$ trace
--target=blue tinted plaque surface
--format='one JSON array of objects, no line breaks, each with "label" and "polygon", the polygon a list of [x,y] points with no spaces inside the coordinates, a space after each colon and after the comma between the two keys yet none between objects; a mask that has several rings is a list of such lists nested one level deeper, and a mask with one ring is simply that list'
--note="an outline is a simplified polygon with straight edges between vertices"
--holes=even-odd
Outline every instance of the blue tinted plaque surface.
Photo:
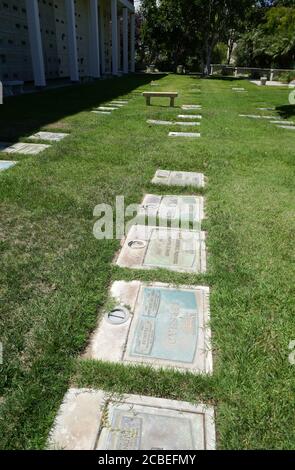
[{"label": "blue tinted plaque surface", "polygon": [[137,315],[135,332],[131,340],[129,355],[135,357],[146,357],[186,363],[192,363],[196,354],[198,331],[198,309],[196,297],[194,292],[174,289],[154,288],[145,287],[143,290],[142,301]]},{"label": "blue tinted plaque surface", "polygon": [[9,161],[0,161],[0,171],[3,170],[5,170],[15,165],[15,162]]}]

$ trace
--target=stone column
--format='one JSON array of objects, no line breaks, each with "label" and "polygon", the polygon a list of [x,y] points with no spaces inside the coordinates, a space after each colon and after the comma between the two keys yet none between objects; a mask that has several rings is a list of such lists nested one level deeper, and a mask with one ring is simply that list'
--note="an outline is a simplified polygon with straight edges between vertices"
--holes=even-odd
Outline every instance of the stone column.
[{"label": "stone column", "polygon": [[104,15],[104,11],[100,0],[99,7],[99,19],[100,29],[99,27],[100,33],[100,49],[101,73],[105,75],[106,70],[105,55],[105,34]]},{"label": "stone column", "polygon": [[118,11],[117,4],[117,0],[111,0],[111,7],[112,29],[112,74],[114,75],[118,75],[118,39],[117,20],[117,9]]},{"label": "stone column", "polygon": [[131,41],[130,54],[131,56],[130,69],[133,74],[135,71],[135,14],[131,14],[131,20],[130,29]]},{"label": "stone column", "polygon": [[122,70],[121,69],[121,19],[122,18],[118,17],[117,27],[118,35],[118,71]]},{"label": "stone column", "polygon": [[89,16],[90,24],[90,75],[95,78],[100,78],[100,52],[99,35],[98,12],[98,0],[89,0],[90,12]]},{"label": "stone column", "polygon": [[35,86],[40,87],[45,87],[46,85],[43,51],[41,35],[39,13],[38,0],[26,0],[26,6],[28,27],[29,33],[31,54],[33,70]]},{"label": "stone column", "polygon": [[70,77],[71,81],[75,82],[79,81],[78,59],[77,48],[76,32],[75,9],[74,0],[65,0],[66,11],[67,19],[68,43],[69,53],[69,65]]},{"label": "stone column", "polygon": [[127,8],[124,8],[123,11],[123,70],[124,74],[128,74],[129,70],[129,53],[128,49],[129,44],[128,43],[128,12]]}]

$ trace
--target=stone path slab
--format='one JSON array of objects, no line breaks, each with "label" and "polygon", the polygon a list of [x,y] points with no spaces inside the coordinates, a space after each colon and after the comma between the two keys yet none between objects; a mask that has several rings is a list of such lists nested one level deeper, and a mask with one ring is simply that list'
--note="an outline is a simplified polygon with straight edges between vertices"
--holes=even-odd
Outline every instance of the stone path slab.
[{"label": "stone path slab", "polygon": [[15,161],[9,161],[3,160],[1,161],[0,162],[0,171],[3,171],[9,169],[11,167],[12,167],[18,163]]},{"label": "stone path slab", "polygon": [[58,450],[144,450],[215,450],[216,444],[214,416],[214,408],[203,404],[193,404],[186,402],[134,395],[117,395],[94,389],[77,389],[71,388],[65,396],[49,437],[48,448]]},{"label": "stone path slab", "polygon": [[177,137],[194,138],[200,138],[201,136],[201,134],[199,133],[194,133],[176,132],[171,132],[167,135],[170,137]]},{"label": "stone path slab", "polygon": [[29,137],[29,139],[37,140],[41,140],[54,142],[58,142],[70,135],[67,133],[59,133],[43,132],[39,132]]},{"label": "stone path slab", "polygon": [[199,173],[191,172],[178,171],[162,170],[157,170],[153,179],[152,178],[152,183],[154,184],[172,186],[191,186],[201,188],[205,187],[205,178],[203,174]]},{"label": "stone path slab", "polygon": [[[101,320],[92,337],[84,358],[127,364],[137,364],[159,368],[175,368],[181,372],[189,371],[193,373],[211,374],[213,371],[211,347],[211,332],[209,326],[210,315],[209,310],[209,288],[204,286],[179,286],[175,287],[159,283],[148,284],[137,281],[118,281],[113,283],[111,290],[112,300],[116,306],[112,312],[108,312]],[[115,314],[115,322],[112,321]]]},{"label": "stone path slab", "polygon": [[202,115],[196,115],[192,114],[194,115],[188,114],[181,114],[177,116],[178,118],[185,119],[193,119],[191,120],[198,119],[202,119]]},{"label": "stone path slab", "polygon": [[149,226],[139,225],[133,225],[129,230],[117,259],[116,264],[121,267],[133,269],[144,269],[146,270],[160,268],[178,272],[195,273],[206,273],[206,255],[205,232],[200,231]]},{"label": "stone path slab", "polygon": [[177,122],[171,121],[153,120],[150,119],[146,121],[148,124],[157,125],[176,126],[174,125],[183,126],[198,126],[201,124],[197,122]]},{"label": "stone path slab", "polygon": [[7,153],[12,153],[23,154],[34,155],[38,154],[51,147],[50,145],[40,144],[34,144],[22,143],[10,144],[0,143],[0,152]]},{"label": "stone path slab", "polygon": [[167,221],[174,221],[179,224],[180,221],[185,222],[197,223],[199,229],[204,216],[204,197],[200,196],[178,196],[172,195],[162,196],[147,194],[143,200],[137,216],[138,221],[143,221],[144,224],[147,218],[150,220],[159,220],[159,223],[167,225]]}]

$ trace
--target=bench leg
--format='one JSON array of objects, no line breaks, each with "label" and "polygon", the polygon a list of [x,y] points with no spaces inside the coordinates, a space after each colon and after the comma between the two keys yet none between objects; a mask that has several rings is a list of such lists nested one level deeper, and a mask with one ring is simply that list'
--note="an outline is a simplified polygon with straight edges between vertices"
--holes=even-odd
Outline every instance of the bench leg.
[{"label": "bench leg", "polygon": [[147,96],[149,97],[146,97],[146,102],[147,106],[150,106],[151,104],[151,97]]},{"label": "bench leg", "polygon": [[174,97],[171,97],[170,100],[170,107],[174,107]]}]

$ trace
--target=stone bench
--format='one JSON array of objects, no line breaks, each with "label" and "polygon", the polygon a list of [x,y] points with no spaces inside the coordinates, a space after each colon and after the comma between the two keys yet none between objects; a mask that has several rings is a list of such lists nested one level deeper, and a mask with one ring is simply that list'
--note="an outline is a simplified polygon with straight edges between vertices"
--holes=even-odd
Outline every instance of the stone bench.
[{"label": "stone bench", "polygon": [[174,108],[174,104],[175,98],[179,97],[177,92],[143,92],[143,95],[146,99],[146,103],[147,105],[151,105],[151,98],[154,97],[166,97],[170,98],[170,106]]}]

